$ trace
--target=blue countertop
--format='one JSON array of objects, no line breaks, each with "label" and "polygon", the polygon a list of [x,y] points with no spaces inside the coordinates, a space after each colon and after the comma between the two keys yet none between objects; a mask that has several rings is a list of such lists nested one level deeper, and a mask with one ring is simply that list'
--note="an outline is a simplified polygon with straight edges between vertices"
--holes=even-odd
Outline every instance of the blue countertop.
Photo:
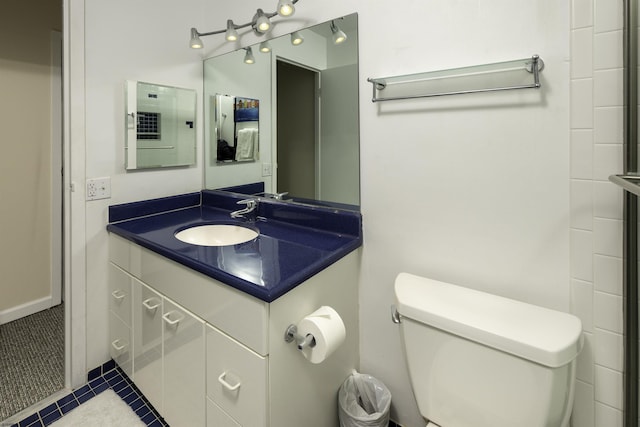
[{"label": "blue countertop", "polygon": [[[264,301],[271,302],[362,245],[361,214],[356,212],[317,207],[303,206],[260,198],[258,209],[259,220],[252,222],[230,219],[230,211],[242,208],[235,203],[245,197],[241,195],[211,190],[206,190],[198,193],[111,206],[107,230],[168,258]],[[257,229],[260,233],[256,239],[237,245],[218,247],[201,246],[185,243],[175,238],[175,233],[183,229],[202,224],[238,224]]]}]

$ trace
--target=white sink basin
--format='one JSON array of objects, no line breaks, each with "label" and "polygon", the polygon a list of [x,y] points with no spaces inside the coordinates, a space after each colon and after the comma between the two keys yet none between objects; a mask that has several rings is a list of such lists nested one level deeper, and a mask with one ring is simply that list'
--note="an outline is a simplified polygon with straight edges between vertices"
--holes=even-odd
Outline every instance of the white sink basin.
[{"label": "white sink basin", "polygon": [[191,227],[174,234],[177,239],[190,244],[204,246],[228,246],[243,243],[254,239],[260,234],[256,231],[246,227],[234,225],[221,224],[205,225]]}]

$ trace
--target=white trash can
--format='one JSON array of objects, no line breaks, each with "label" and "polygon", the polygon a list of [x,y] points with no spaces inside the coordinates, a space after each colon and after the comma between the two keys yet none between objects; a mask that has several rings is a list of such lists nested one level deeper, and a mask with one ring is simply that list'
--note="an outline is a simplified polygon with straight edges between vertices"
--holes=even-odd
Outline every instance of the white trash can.
[{"label": "white trash can", "polygon": [[352,375],[347,378],[339,389],[338,398],[340,427],[387,427],[389,422],[390,407],[391,401],[391,393],[381,381],[372,376],[353,371]]}]

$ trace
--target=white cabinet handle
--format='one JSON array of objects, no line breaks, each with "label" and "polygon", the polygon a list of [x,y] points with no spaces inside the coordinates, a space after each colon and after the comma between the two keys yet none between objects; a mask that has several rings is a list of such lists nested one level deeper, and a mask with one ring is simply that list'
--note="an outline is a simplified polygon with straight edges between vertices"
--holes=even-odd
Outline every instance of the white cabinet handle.
[{"label": "white cabinet handle", "polygon": [[113,298],[117,300],[122,300],[126,295],[122,290],[118,289],[112,292],[112,294]]},{"label": "white cabinet handle", "polygon": [[224,387],[230,391],[234,391],[238,389],[241,385],[241,381],[239,381],[234,385],[229,384],[225,379],[227,373],[225,370],[218,378],[219,383],[223,385]]},{"label": "white cabinet handle", "polygon": [[[183,315],[177,311],[173,310],[163,315],[162,317],[167,324],[171,326],[177,325],[180,321],[184,319],[184,315]],[[171,319],[171,315],[176,315],[175,319]]]},{"label": "white cabinet handle", "polygon": [[157,309],[160,305],[160,300],[159,302],[157,298],[152,297],[143,301],[142,304],[144,307],[150,311]]},{"label": "white cabinet handle", "polygon": [[114,349],[118,352],[120,352],[124,349],[126,348],[126,344],[121,344],[121,343],[120,339],[115,339],[111,344]]}]

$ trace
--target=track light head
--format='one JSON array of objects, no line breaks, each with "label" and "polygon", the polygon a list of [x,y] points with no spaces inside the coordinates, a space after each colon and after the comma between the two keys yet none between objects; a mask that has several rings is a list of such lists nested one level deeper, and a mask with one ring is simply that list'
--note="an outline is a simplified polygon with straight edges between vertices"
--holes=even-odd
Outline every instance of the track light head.
[{"label": "track light head", "polygon": [[228,41],[236,41],[238,38],[238,34],[236,30],[236,28],[232,20],[227,20],[227,28],[225,34],[225,39]]},{"label": "track light head", "polygon": [[199,34],[195,28],[191,28],[190,33],[191,31],[190,47],[193,49],[200,49],[204,46],[199,36]]},{"label": "track light head", "polygon": [[263,13],[262,9],[258,9],[256,14],[254,18],[255,20],[254,29],[259,32],[263,34],[267,32],[271,29],[271,23],[268,17]]},{"label": "track light head", "polygon": [[271,46],[269,42],[268,41],[264,41],[260,43],[259,47],[259,51],[262,53],[269,53],[271,50]]},{"label": "track light head", "polygon": [[295,12],[295,8],[292,1],[290,0],[279,0],[277,8],[277,12],[279,16],[285,17],[292,16]]},{"label": "track light head", "polygon": [[334,45],[335,44],[340,44],[347,40],[347,35],[336,25],[334,21],[331,21],[330,28],[332,32],[333,36],[332,36]]},{"label": "track light head", "polygon": [[291,34],[291,44],[295,46],[302,44],[304,41],[304,39],[302,35],[297,31],[296,31]]},{"label": "track light head", "polygon": [[255,59],[252,53],[252,48],[250,47],[246,48],[245,49],[246,53],[244,58],[244,62],[247,64],[253,64],[255,63]]}]

